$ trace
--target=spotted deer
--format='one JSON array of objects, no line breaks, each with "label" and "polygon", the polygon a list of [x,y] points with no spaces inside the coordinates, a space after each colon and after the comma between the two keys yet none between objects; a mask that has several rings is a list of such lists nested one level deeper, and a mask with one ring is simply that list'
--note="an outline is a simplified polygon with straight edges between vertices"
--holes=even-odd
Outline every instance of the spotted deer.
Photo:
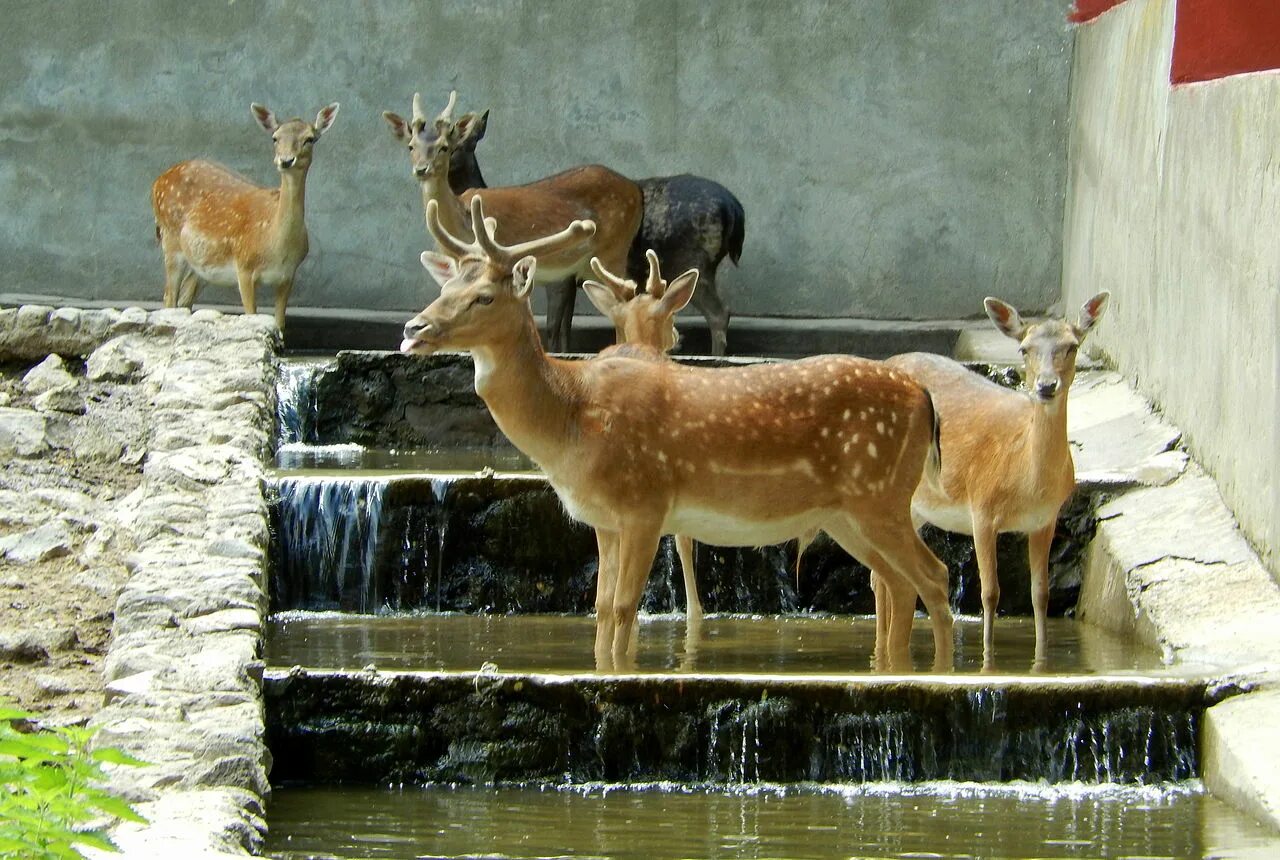
[{"label": "spotted deer", "polygon": [[245,313],[257,313],[257,290],[263,286],[275,288],[275,321],[281,329],[285,324],[285,311],[296,270],[308,253],[308,236],[305,221],[305,187],[316,141],[332,126],[340,106],[336,101],[319,111],[313,124],[297,118],[280,123],[268,108],[255,103],[250,108],[259,125],[272,135],[275,165],[280,174],[279,188],[263,187],[219,163],[205,160],[186,160],[167,169],[152,185],[152,200],[158,239],[163,250],[165,274],[164,306],[194,305],[201,281],[220,286],[237,286]]},{"label": "spotted deer", "polygon": [[[1003,532],[1027,533],[1036,639],[1035,661],[1043,665],[1047,652],[1048,557],[1060,509],[1075,488],[1074,466],[1067,436],[1068,393],[1074,377],[1078,346],[1104,313],[1110,293],[1101,292],[1083,304],[1076,324],[1057,319],[1025,323],[1015,308],[993,297],[984,300],[987,313],[1000,332],[1019,342],[1028,392],[1015,391],[991,382],[947,357],[916,352],[891,358],[885,364],[913,378],[932,394],[939,418],[942,461],[939,481],[922,481],[912,502],[916,518],[946,530],[973,535],[982,591],[984,663],[990,667],[994,658],[994,622],[1000,591],[996,567],[996,537]],[[877,618],[892,642],[909,636],[909,624],[897,623],[914,612],[915,596],[897,577],[876,577]]]},{"label": "spotted deer", "polygon": [[[598,226],[592,237],[543,256],[537,269],[538,283],[545,284],[548,290],[547,337],[551,349],[568,351],[577,281],[590,276],[588,261],[594,254],[620,272],[625,265],[628,251],[641,222],[643,201],[639,187],[632,181],[601,165],[579,166],[525,185],[482,189],[488,208],[500,223],[500,241],[517,244],[548,235],[576,220],[591,220]],[[471,113],[454,123],[452,113],[458,94],[452,92],[445,108],[432,122],[426,119],[419,94],[414,94],[412,118],[407,121],[396,113],[383,113],[396,139],[408,146],[413,174],[419,181],[424,205],[435,200],[441,222],[453,235],[465,235],[471,228],[468,206],[479,189],[471,189],[455,196],[449,185],[450,158],[470,136],[477,115]]]},{"label": "spotted deer", "polygon": [[[646,347],[664,356],[677,345],[679,338],[674,322],[674,316],[689,303],[699,280],[699,269],[692,268],[669,283],[662,277],[657,252],[649,249],[646,253],[648,276],[643,290],[632,280],[620,277],[607,270],[598,258],[592,258],[591,267],[598,280],[585,280],[584,290],[594,306],[614,324],[616,345],[601,352],[601,357],[623,353],[645,357],[644,350],[624,350],[625,344]],[[686,594],[686,616],[690,623],[696,623],[704,616],[696,581],[692,538],[686,535],[675,535],[674,540],[681,565]]]},{"label": "spotted deer", "polygon": [[[478,197],[471,198],[470,240],[460,238],[441,224],[437,201],[427,201],[427,225],[443,253],[423,252],[423,264],[441,285],[441,295],[406,324],[400,349],[407,354],[430,354],[443,349],[470,351],[475,363],[475,388],[504,434],[541,468],[571,517],[596,529],[600,559],[596,601],[595,657],[602,671],[633,666],[632,638],[639,603],[661,534],[674,533],[719,545],[763,545],[820,527],[854,556],[921,595],[932,620],[936,667],[951,667],[952,617],[948,604],[946,568],[919,539],[911,520],[910,499],[929,459],[936,463],[934,413],[928,393],[904,374],[875,361],[846,356],[821,356],[791,363],[704,369],[622,353],[584,361],[559,360],[543,352],[528,302],[540,255],[551,257],[587,243],[596,227],[577,220],[559,232],[514,247],[500,244]],[[910,662],[905,647],[889,660]]]}]

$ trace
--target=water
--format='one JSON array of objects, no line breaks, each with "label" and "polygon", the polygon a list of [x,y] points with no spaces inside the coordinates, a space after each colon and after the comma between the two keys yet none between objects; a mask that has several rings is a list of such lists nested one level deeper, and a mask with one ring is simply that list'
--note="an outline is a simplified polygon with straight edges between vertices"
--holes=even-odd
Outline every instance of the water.
[{"label": "water", "polygon": [[278,446],[276,457],[276,472],[279,477],[339,478],[343,479],[393,476],[397,474],[428,473],[443,475],[487,473],[532,473],[537,471],[535,464],[513,448],[467,447],[446,449],[418,448],[404,450],[370,448],[353,444],[315,445],[291,442]]},{"label": "water", "polygon": [[[384,670],[475,671],[485,666],[516,672],[574,673],[595,671],[592,649],[594,618],[579,616],[541,615],[518,616],[431,614],[376,617],[292,612],[272,616],[266,634],[266,659],[269,665],[355,670],[371,665]],[[874,642],[873,617],[707,617],[693,633],[682,616],[642,616],[637,669],[642,672],[791,674],[869,673]],[[1068,619],[1049,619],[1047,660],[1036,671],[1053,675],[1118,675],[1168,673],[1157,654],[1133,642]],[[1034,661],[1034,623],[1027,618],[1000,618],[996,628],[997,653],[992,672],[1027,673]],[[958,673],[982,672],[980,619],[962,618],[956,623]],[[917,666],[929,666],[933,643],[926,619],[917,618],[912,641]],[[1191,674],[1192,667],[1178,666],[1176,673]]]},{"label": "water", "polygon": [[952,783],[913,785],[886,783],[869,786],[814,788],[759,787],[739,792],[706,792],[673,786],[643,787],[600,785],[572,789],[431,787],[426,789],[278,788],[272,796],[266,853],[277,858],[329,857],[366,858],[468,857],[715,858],[1049,858],[1259,858],[1280,856],[1279,838],[1193,786],[1156,788],[1052,788],[1030,784],[995,787]]}]

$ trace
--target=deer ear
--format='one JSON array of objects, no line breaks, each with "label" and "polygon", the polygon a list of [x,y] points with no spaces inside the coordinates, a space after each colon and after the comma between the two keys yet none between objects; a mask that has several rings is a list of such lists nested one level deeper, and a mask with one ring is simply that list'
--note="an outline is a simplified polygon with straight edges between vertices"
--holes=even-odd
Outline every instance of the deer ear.
[{"label": "deer ear", "polygon": [[442,254],[430,251],[423,251],[420,257],[422,264],[442,288],[457,275],[459,270],[457,263],[453,258]]},{"label": "deer ear", "polygon": [[1007,336],[1015,340],[1021,341],[1026,331],[1026,325],[1022,320],[1017,310],[1012,306],[994,297],[987,297],[984,301],[986,313],[998,329]]},{"label": "deer ear", "polygon": [[584,280],[583,285],[584,290],[591,303],[606,317],[612,320],[621,303],[613,290],[605,284],[592,280]]},{"label": "deer ear", "polygon": [[673,316],[686,306],[693,296],[700,272],[695,268],[682,274],[670,282],[659,304],[662,314]]},{"label": "deer ear", "polygon": [[533,287],[537,261],[531,254],[517,261],[513,267],[513,280],[514,294],[517,299],[528,299]]},{"label": "deer ear", "polygon": [[460,146],[464,144],[473,148],[483,137],[487,120],[488,110],[482,116],[474,113],[467,113],[454,124],[453,131]]},{"label": "deer ear", "polygon": [[272,133],[278,128],[278,123],[272,112],[267,107],[253,102],[251,105],[251,111],[255,119],[267,132]]},{"label": "deer ear", "polygon": [[411,135],[408,124],[399,114],[389,111],[384,111],[382,115],[390,126],[393,136],[398,140],[402,142],[408,140]]},{"label": "deer ear", "polygon": [[339,103],[333,102],[318,112],[314,126],[318,135],[325,133],[332,125],[336,118],[339,108]]},{"label": "deer ear", "polygon": [[1082,306],[1076,330],[1081,337],[1088,333],[1103,315],[1110,299],[1109,291],[1104,291],[1091,298]]}]

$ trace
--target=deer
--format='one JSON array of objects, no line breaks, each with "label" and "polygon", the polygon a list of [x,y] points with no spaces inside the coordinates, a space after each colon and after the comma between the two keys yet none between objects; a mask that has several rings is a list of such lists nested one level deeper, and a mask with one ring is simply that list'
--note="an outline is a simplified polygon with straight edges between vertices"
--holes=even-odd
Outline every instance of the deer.
[{"label": "deer", "polygon": [[[946,568],[921,541],[911,521],[911,497],[927,468],[938,470],[935,415],[929,393],[907,375],[880,362],[849,356],[822,356],[792,362],[727,368],[690,367],[663,360],[655,349],[641,358],[623,353],[582,361],[559,360],[543,351],[528,302],[540,256],[553,258],[588,243],[597,229],[591,221],[575,220],[559,232],[511,246],[497,241],[501,222],[486,222],[481,196],[471,197],[470,238],[462,238],[441,224],[437,200],[427,201],[427,225],[441,252],[423,252],[421,262],[441,287],[439,296],[405,324],[400,352],[419,356],[452,349],[471,353],[475,368],[474,388],[507,438],[540,467],[570,517],[595,529],[599,553],[594,652],[600,671],[623,671],[634,666],[634,635],[639,602],[661,535],[672,533],[719,545],[764,545],[820,527],[852,555],[921,596],[932,624],[936,668],[951,667],[953,648]],[[889,660],[910,662],[905,647]]]},{"label": "deer", "polygon": [[[637,184],[602,165],[579,166],[525,185],[484,189],[489,208],[502,226],[501,240],[510,244],[535,240],[578,220],[590,220],[598,226],[590,238],[545,255],[536,270],[539,283],[546,284],[548,292],[547,339],[551,349],[563,352],[569,349],[577,281],[590,276],[589,258],[596,255],[619,270],[624,266],[631,243],[641,223],[643,200]],[[470,122],[453,122],[452,115],[458,95],[453,90],[443,111],[430,123],[422,110],[421,94],[414,94],[412,118],[407,121],[393,112],[383,112],[395,138],[409,148],[413,175],[418,179],[424,204],[435,201],[444,227],[456,235],[464,235],[471,227],[467,208],[477,189],[455,195],[448,183],[451,155],[470,133]]]},{"label": "deer", "polygon": [[[973,537],[981,585],[984,666],[991,668],[994,660],[994,621],[1001,592],[996,567],[996,538],[999,533],[1016,532],[1027,534],[1035,633],[1035,665],[1043,666],[1047,657],[1048,559],[1060,509],[1075,489],[1074,465],[1067,435],[1068,395],[1074,378],[1078,348],[1105,312],[1110,294],[1102,291],[1084,303],[1075,324],[1058,318],[1026,323],[1014,307],[992,296],[984,299],[985,310],[998,331],[1018,342],[1028,391],[1017,391],[995,384],[952,359],[933,354],[911,353],[890,358],[885,363],[912,378],[931,392],[940,421],[942,465],[938,481],[921,481],[911,504],[916,520]],[[898,623],[914,614],[916,597],[896,577],[882,577],[873,565],[877,611],[877,637],[888,635],[888,647],[909,635],[909,624]]]},{"label": "deer", "polygon": [[153,182],[152,199],[157,235],[164,258],[165,281],[163,295],[164,307],[193,306],[202,281],[217,286],[237,286],[245,314],[256,314],[259,287],[275,288],[275,323],[283,330],[287,303],[297,269],[308,253],[308,236],[305,221],[305,187],[316,141],[331,128],[340,107],[336,101],[321,109],[312,123],[296,117],[280,123],[269,109],[255,102],[250,109],[257,123],[272,136],[275,166],[281,176],[278,189],[261,186],[221,164],[203,159],[186,160],[170,167]]},{"label": "deer", "polygon": [[[594,306],[614,324],[616,345],[601,352],[600,356],[623,354],[665,359],[680,340],[674,321],[675,315],[689,303],[700,279],[700,269],[691,268],[670,282],[662,278],[659,256],[651,249],[646,252],[648,274],[643,291],[635,281],[611,273],[598,258],[592,257],[590,264],[597,280],[584,280],[583,289]],[[697,626],[704,614],[697,587],[692,537],[675,534],[674,541],[681,566],[686,595],[686,618],[691,627]],[[627,345],[638,345],[651,351],[626,349]]]},{"label": "deer", "polygon": [[[643,220],[628,253],[626,272],[630,279],[644,279],[647,256],[652,250],[674,271],[692,267],[699,271],[698,287],[691,301],[707,321],[712,356],[725,356],[730,312],[716,290],[716,277],[719,265],[727,257],[737,266],[742,254],[745,230],[745,212],[739,199],[724,186],[712,180],[688,174],[636,180],[643,197]],[[486,133],[489,110],[479,114],[469,113],[458,119],[461,131],[449,165],[449,185],[455,194],[487,187],[474,150]]]}]

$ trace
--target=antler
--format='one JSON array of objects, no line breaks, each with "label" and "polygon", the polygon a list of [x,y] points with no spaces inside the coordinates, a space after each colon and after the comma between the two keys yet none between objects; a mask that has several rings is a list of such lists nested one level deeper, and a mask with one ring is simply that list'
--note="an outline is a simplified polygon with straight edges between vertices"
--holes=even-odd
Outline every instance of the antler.
[{"label": "antler", "polygon": [[638,291],[638,286],[634,281],[620,277],[609,271],[598,258],[593,256],[590,261],[590,265],[594,274],[602,283],[613,291],[620,301],[628,301],[635,297]]},{"label": "antler", "polygon": [[450,234],[439,222],[437,201],[429,200],[427,206],[427,226],[443,251],[459,259],[470,256],[484,258],[505,269],[523,257],[552,254],[579,244],[594,235],[597,226],[590,220],[575,220],[563,230],[552,235],[509,246],[502,245],[495,239],[497,224],[496,219],[485,219],[480,194],[471,199],[471,222],[473,241],[468,242]]},{"label": "antler", "polygon": [[646,285],[646,291],[658,299],[662,298],[668,286],[667,282],[661,278],[659,261],[656,252],[652,249],[648,249],[646,253],[649,269]]},{"label": "antler", "polygon": [[426,119],[422,106],[421,93],[415,92],[412,102],[412,116],[411,121],[414,126],[419,127],[425,125]]}]

